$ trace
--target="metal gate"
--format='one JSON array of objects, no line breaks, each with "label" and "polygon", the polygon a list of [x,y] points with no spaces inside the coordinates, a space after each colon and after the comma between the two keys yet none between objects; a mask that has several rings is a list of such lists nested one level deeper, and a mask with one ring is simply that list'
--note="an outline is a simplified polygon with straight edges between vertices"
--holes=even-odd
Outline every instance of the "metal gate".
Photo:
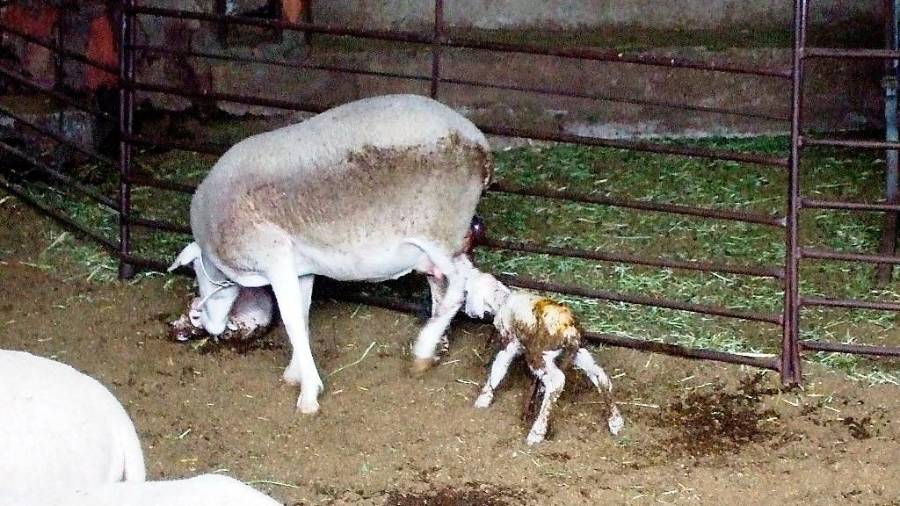
[{"label": "metal gate", "polygon": [[[791,117],[766,117],[791,123],[791,147],[788,156],[778,157],[650,142],[599,138],[495,125],[479,125],[486,133],[506,136],[765,165],[788,172],[783,216],[533,188],[494,184],[488,191],[745,223],[784,230],[785,258],[784,265],[739,265],[723,261],[707,262],[658,258],[487,238],[480,247],[672,269],[762,277],[780,281],[785,289],[781,313],[761,313],[633,294],[619,293],[517,277],[505,278],[510,285],[595,299],[658,307],[756,322],[781,328],[780,357],[761,357],[723,352],[600,333],[586,334],[593,342],[687,357],[754,366],[779,371],[784,385],[800,384],[802,351],[832,351],[867,355],[900,356],[900,348],[800,340],[801,308],[819,306],[900,311],[900,303],[803,297],[799,289],[800,262],[826,260],[874,263],[889,266],[900,262],[892,253],[896,237],[896,212],[900,210],[897,198],[896,127],[887,129],[893,140],[880,142],[816,138],[805,135],[802,122],[805,63],[811,58],[876,58],[894,62],[890,69],[897,70],[896,19],[887,23],[893,43],[888,50],[851,50],[807,47],[808,0],[794,0],[793,58],[791,67],[721,64],[690,59],[649,56],[592,48],[563,48],[496,42],[446,35],[443,0],[435,0],[433,33],[354,29],[318,24],[307,20],[297,22],[143,6],[135,0],[121,0],[117,5],[118,65],[111,65],[67,49],[58,27],[53,37],[36,36],[11,25],[0,25],[0,31],[48,49],[55,55],[58,73],[64,58],[116,75],[119,100],[118,118],[77,96],[40,83],[9,66],[0,65],[2,78],[55,101],[56,107],[71,107],[93,115],[100,121],[114,122],[119,138],[118,160],[113,160],[66,138],[60,131],[33,122],[2,105],[0,112],[19,124],[98,163],[116,166],[120,177],[116,199],[98,193],[85,184],[12,145],[0,142],[0,149],[63,186],[104,205],[119,215],[116,239],[108,238],[55,208],[33,198],[8,179],[0,178],[1,187],[72,229],[93,240],[119,258],[121,278],[131,277],[137,268],[165,269],[163,261],[134,254],[132,231],[136,227],[190,235],[187,225],[137,216],[131,204],[132,188],[146,187],[191,194],[193,185],[157,179],[133,172],[136,147],[164,148],[220,155],[226,147],[134,134],[135,93],[150,92],[193,99],[254,105],[293,111],[321,112],[322,105],[176,87],[144,82],[136,75],[136,54],[151,54],[161,58],[203,58],[384,77],[429,83],[431,96],[440,100],[442,86],[448,84],[645,105],[673,109],[753,116],[747,113],[666,101],[618,97],[600,93],[442,77],[442,52],[450,47],[581,60],[633,64],[708,72],[758,76],[791,84]],[[430,76],[194,51],[137,44],[137,17],[173,18],[229,26],[246,26],[427,45],[431,52]],[[888,150],[888,201],[879,203],[828,201],[804,198],[801,191],[800,164],[805,146],[838,146]],[[888,218],[882,254],[859,254],[808,248],[799,243],[798,225],[801,212],[808,209],[884,212]],[[348,297],[401,310],[414,310],[416,306],[407,302],[352,295]],[[79,9],[75,3],[62,5],[62,9]]]}]

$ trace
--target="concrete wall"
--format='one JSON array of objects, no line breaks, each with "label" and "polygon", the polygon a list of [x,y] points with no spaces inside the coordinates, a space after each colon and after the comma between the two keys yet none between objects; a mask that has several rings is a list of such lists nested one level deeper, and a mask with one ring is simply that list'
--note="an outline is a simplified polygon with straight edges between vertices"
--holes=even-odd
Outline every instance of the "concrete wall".
[{"label": "concrete wall", "polygon": [[[668,29],[709,29],[724,26],[754,26],[770,24],[788,26],[792,17],[793,2],[789,0],[445,0],[445,18],[450,25],[462,28],[503,29],[565,29],[591,27],[622,26]],[[373,28],[392,28],[415,29],[429,26],[433,19],[433,0],[312,0],[313,17],[316,21]],[[811,14],[814,24],[829,24],[852,18],[875,18],[881,15],[881,0],[821,0],[812,2]]]}]

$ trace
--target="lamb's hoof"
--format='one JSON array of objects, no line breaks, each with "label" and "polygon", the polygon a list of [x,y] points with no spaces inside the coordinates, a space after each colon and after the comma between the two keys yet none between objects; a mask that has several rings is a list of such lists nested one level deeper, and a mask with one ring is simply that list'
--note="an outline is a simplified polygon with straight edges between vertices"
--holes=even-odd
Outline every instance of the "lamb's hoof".
[{"label": "lamb's hoof", "polygon": [[624,419],[618,409],[614,404],[611,409],[610,415],[608,419],[608,426],[610,431],[613,435],[617,435],[622,429],[625,423]]},{"label": "lamb's hoof", "polygon": [[418,377],[422,375],[431,368],[434,364],[434,360],[431,358],[415,358],[410,368],[411,375]]},{"label": "lamb's hoof", "polygon": [[526,438],[526,442],[529,446],[533,446],[538,444],[544,441],[545,435],[537,433],[530,432]]},{"label": "lamb's hoof", "polygon": [[492,396],[487,394],[481,394],[476,400],[473,407],[480,409],[488,408],[492,401]]}]

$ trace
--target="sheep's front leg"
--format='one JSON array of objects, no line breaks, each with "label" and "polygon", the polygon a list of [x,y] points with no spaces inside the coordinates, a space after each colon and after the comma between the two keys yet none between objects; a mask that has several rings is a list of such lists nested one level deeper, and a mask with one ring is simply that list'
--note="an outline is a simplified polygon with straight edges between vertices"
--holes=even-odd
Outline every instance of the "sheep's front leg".
[{"label": "sheep's front leg", "polygon": [[513,340],[504,348],[498,352],[492,364],[490,373],[488,379],[474,405],[477,408],[486,408],[491,404],[495,391],[507,374],[509,366],[516,357],[522,353],[522,346],[518,340]]},{"label": "sheep's front leg", "polygon": [[283,321],[292,346],[292,356],[282,378],[290,385],[301,385],[301,392],[297,402],[297,408],[301,413],[308,414],[316,413],[319,407],[317,397],[324,388],[312,356],[309,339],[308,319],[314,276],[310,275],[298,277],[293,273],[269,277]]},{"label": "sheep's front leg", "polygon": [[[440,272],[436,272],[427,276],[427,280],[429,285],[431,298],[431,318],[436,317],[438,309],[445,296],[446,289],[444,276]],[[446,354],[449,350],[449,339],[446,332],[441,335],[438,354]]]},{"label": "sheep's front leg", "polygon": [[465,276],[458,270],[453,268],[451,272],[443,272],[448,282],[444,296],[433,315],[422,329],[418,336],[413,349],[415,359],[412,368],[413,374],[420,374],[432,366],[435,360],[435,351],[439,342],[446,331],[452,319],[459,310],[464,300]]},{"label": "sheep's front leg", "polygon": [[532,369],[532,371],[544,387],[544,394],[540,410],[531,428],[526,440],[527,444],[532,445],[539,443],[544,440],[548,429],[550,411],[565,387],[565,376],[555,363],[555,358],[559,355],[560,350],[544,352],[543,357],[544,367],[539,369]]},{"label": "sheep's front leg", "polygon": [[624,427],[624,420],[615,403],[611,395],[612,386],[609,378],[601,366],[598,365],[591,354],[584,348],[580,348],[576,354],[573,363],[576,368],[582,370],[597,389],[608,405],[609,409],[608,426],[611,433],[615,435]]}]

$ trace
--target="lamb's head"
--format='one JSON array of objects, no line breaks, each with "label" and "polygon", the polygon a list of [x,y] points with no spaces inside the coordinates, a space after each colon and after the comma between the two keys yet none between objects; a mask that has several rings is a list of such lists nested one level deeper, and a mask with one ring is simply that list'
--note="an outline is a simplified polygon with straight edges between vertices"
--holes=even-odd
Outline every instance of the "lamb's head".
[{"label": "lamb's head", "polygon": [[239,293],[239,286],[227,278],[212,262],[204,261],[202,250],[196,242],[192,242],[182,250],[168,270],[172,271],[182,266],[193,265],[199,289],[199,298],[192,303],[191,312],[192,322],[199,320],[200,325],[208,332],[213,335],[218,335],[225,331],[231,308]]},{"label": "lamb's head", "polygon": [[510,290],[493,276],[473,268],[466,277],[465,313],[472,318],[483,318],[497,314],[509,296]]}]

